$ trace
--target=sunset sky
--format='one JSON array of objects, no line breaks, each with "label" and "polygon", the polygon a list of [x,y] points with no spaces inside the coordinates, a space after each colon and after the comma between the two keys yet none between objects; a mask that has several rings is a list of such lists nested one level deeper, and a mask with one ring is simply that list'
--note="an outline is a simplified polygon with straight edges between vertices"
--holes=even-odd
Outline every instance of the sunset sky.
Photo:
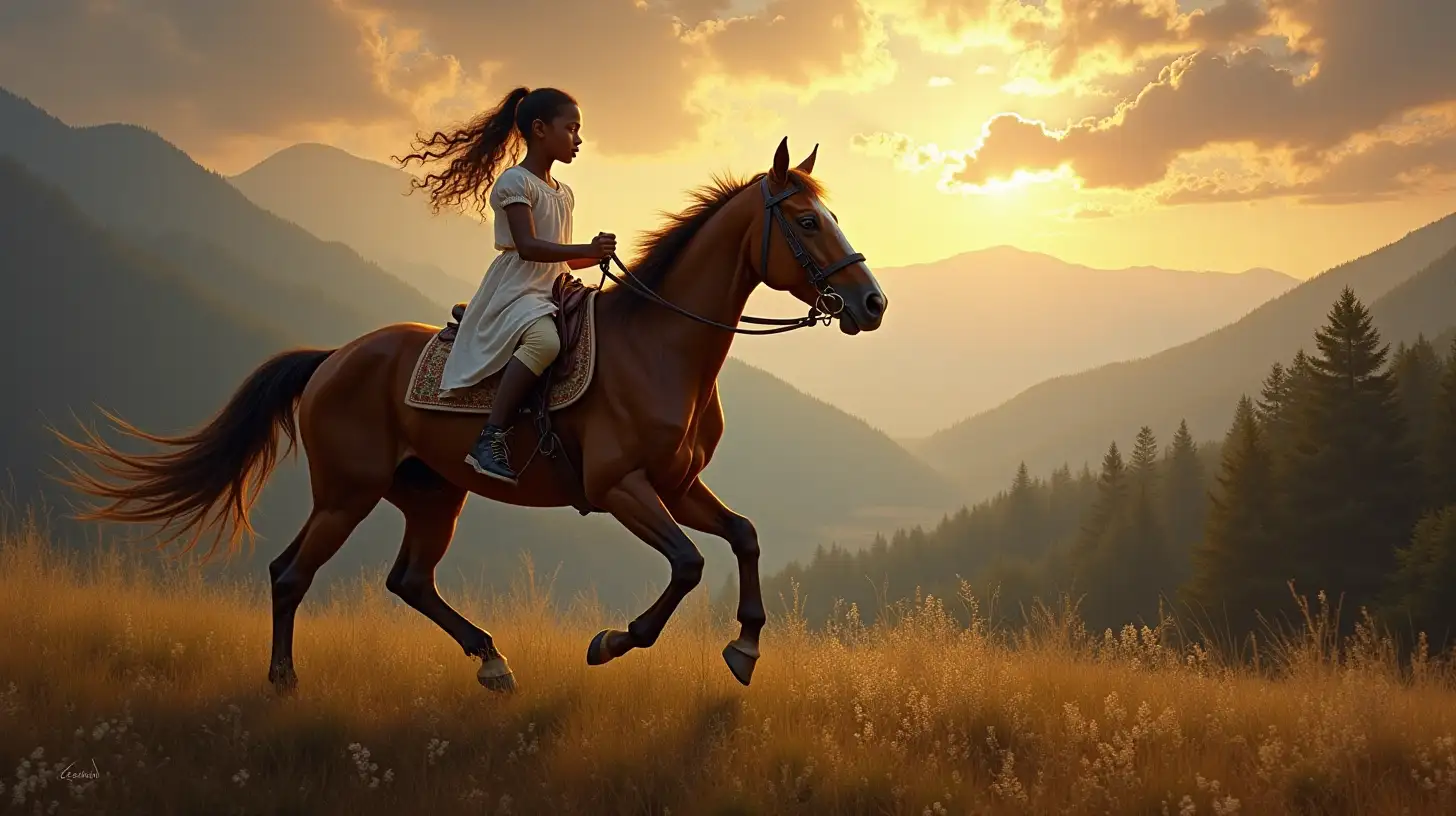
[{"label": "sunset sky", "polygon": [[715,171],[751,172],[766,168],[778,139],[787,134],[796,160],[820,142],[819,169],[850,239],[879,267],[918,263],[989,245],[1009,244],[1096,266],[1156,265],[1233,271],[1264,265],[1304,277],[1383,244],[1456,208],[1456,5],[1446,0],[769,0],[260,0],[211,4],[189,0],[12,0],[0,5],[0,83],[75,125],[123,120],[151,127],[212,169],[234,174],[290,143],[318,140],[376,160],[405,151],[415,130],[443,126],[488,105],[514,85],[558,85],[582,100],[584,154],[559,174],[577,189],[579,230],[614,230],[629,240]]}]

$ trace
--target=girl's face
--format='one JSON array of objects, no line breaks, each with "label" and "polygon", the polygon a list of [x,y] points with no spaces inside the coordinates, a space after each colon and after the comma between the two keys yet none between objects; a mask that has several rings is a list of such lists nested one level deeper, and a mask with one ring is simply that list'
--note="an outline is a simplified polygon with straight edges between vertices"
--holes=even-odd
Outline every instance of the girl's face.
[{"label": "girl's face", "polygon": [[579,150],[582,141],[580,137],[581,115],[578,105],[568,105],[561,107],[557,114],[549,123],[538,119],[533,124],[533,131],[539,145],[547,157],[555,161],[568,164],[572,162]]}]

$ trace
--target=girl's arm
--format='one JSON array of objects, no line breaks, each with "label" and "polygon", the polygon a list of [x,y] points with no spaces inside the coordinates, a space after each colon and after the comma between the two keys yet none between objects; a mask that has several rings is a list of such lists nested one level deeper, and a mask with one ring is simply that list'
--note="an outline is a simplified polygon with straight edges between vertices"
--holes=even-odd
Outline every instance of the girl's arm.
[{"label": "girl's arm", "polygon": [[598,243],[565,245],[536,238],[529,206],[518,202],[507,205],[505,209],[513,243],[520,257],[527,261],[548,263],[584,261],[582,268],[596,263],[608,253]]}]

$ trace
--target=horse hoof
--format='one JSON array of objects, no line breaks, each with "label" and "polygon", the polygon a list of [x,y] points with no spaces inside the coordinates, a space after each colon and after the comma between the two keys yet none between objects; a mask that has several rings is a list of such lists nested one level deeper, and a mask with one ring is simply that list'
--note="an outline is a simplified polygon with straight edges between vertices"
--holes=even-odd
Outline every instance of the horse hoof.
[{"label": "horse hoof", "polygon": [[723,658],[736,679],[744,686],[749,686],[759,653],[756,644],[741,638],[729,643],[722,652]]},{"label": "horse hoof", "polygon": [[277,695],[283,697],[291,697],[296,693],[298,684],[298,677],[293,671],[281,671],[270,672],[269,681]]},{"label": "horse hoof", "polygon": [[516,685],[513,674],[503,656],[483,661],[481,666],[477,673],[478,682],[487,690],[498,693],[510,693],[516,691]]},{"label": "horse hoof", "polygon": [[616,630],[604,629],[593,638],[587,649],[587,664],[591,666],[600,666],[612,660],[617,656],[611,653],[607,643],[609,636],[616,634]]}]

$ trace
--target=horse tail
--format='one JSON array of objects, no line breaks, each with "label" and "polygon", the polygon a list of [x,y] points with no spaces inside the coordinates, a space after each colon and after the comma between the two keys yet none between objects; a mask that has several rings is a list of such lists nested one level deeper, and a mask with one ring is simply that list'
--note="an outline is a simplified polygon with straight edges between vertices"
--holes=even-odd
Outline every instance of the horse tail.
[{"label": "horse tail", "polygon": [[278,460],[278,431],[288,438],[284,456],[294,452],[298,434],[296,409],[308,382],[333,351],[305,349],[278,353],[253,371],[223,408],[206,426],[190,434],[167,438],[147,433],[103,409],[106,419],[124,435],[164,446],[165,450],[151,454],[128,454],[115,449],[89,428],[84,441],[73,440],[53,430],[63,443],[92,460],[112,481],[104,481],[63,462],[69,476],[58,481],[105,502],[73,515],[76,520],[162,524],[157,532],[159,548],[187,536],[181,552],[190,551],[207,531],[215,533],[206,557],[210,557],[225,537],[230,555],[236,552],[239,538],[246,535],[251,543],[255,534],[248,517],[252,507]]}]

